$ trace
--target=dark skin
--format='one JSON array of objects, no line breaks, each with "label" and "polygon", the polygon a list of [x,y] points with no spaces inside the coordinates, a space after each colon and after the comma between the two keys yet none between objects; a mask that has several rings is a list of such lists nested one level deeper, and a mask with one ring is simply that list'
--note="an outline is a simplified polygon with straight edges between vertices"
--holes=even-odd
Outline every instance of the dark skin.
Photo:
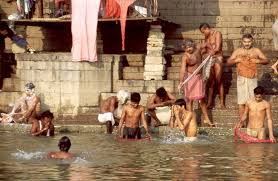
[{"label": "dark skin", "polygon": [[174,103],[176,99],[175,96],[174,96],[168,92],[167,93],[164,97],[159,98],[156,94],[152,96],[151,96],[147,103],[147,107],[148,111],[151,116],[156,122],[156,126],[162,125],[159,119],[157,117],[155,111],[156,107],[161,107],[170,106]]},{"label": "dark skin", "polygon": [[32,124],[31,133],[32,136],[47,136],[47,133],[49,129],[50,131],[50,136],[54,136],[54,125],[52,123],[52,119],[47,117],[43,117],[45,118],[42,118],[41,123],[42,121],[42,129],[40,130],[39,122],[38,120],[34,120]]},{"label": "dark skin", "polygon": [[[118,100],[116,96],[112,96],[108,98],[101,103],[100,109],[100,113],[112,112],[113,113],[116,109],[118,106]],[[106,124],[107,129],[107,133],[111,134],[113,130],[112,123],[111,121],[107,121]]]}]

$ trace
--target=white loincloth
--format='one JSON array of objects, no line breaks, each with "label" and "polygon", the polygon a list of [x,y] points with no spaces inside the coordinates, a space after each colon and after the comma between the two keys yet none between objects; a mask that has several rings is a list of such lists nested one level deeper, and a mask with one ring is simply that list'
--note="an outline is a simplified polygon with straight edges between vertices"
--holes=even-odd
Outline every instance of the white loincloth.
[{"label": "white loincloth", "polygon": [[114,117],[113,114],[114,113],[108,112],[100,114],[98,116],[98,121],[101,123],[106,123],[107,121],[111,121],[113,126],[115,123]]},{"label": "white loincloth", "polygon": [[163,107],[156,107],[156,108],[155,112],[157,117],[163,125],[164,124],[169,124],[169,123],[171,116],[171,107],[167,106]]}]

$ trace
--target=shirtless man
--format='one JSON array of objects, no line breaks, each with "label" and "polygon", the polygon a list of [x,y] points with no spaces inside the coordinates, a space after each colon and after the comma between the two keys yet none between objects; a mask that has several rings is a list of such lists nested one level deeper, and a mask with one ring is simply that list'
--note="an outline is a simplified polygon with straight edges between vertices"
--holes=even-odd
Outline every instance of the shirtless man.
[{"label": "shirtless man", "polygon": [[31,135],[34,136],[54,136],[54,126],[52,122],[53,118],[54,118],[53,113],[52,114],[49,110],[44,112],[43,112],[40,117],[41,117],[40,120],[35,120],[32,122]]},{"label": "shirtless man", "polygon": [[108,134],[112,134],[113,130],[113,125],[115,124],[115,120],[114,117],[119,118],[120,118],[122,107],[127,101],[129,97],[129,93],[128,92],[124,90],[120,90],[117,94],[117,96],[112,96],[108,98],[101,103],[100,109],[100,113],[98,116],[98,121],[102,123],[106,123],[107,133]]},{"label": "shirtless man", "polygon": [[121,130],[123,126],[123,134],[122,137],[126,139],[141,139],[140,122],[140,120],[146,130],[146,134],[149,136],[148,128],[147,123],[145,119],[144,108],[143,106],[139,105],[141,98],[140,94],[136,92],[135,92],[131,94],[130,102],[126,105],[125,105],[123,109],[122,114],[119,125],[119,130]]},{"label": "shirtless man", "polygon": [[16,122],[16,123],[21,122],[31,122],[37,118],[38,114],[40,111],[40,107],[41,103],[40,99],[35,93],[35,87],[33,83],[27,83],[25,86],[25,93],[15,104],[11,112],[12,113],[7,114],[1,113],[2,119],[0,117],[0,121],[3,123]]},{"label": "shirtless man", "polygon": [[56,152],[52,152],[48,153],[48,157],[50,158],[59,159],[66,159],[73,158],[74,156],[74,154],[73,154],[69,152],[68,152],[71,146],[71,142],[69,138],[67,136],[63,136],[59,141],[58,145],[60,150],[61,151]]},{"label": "shirtless man", "polygon": [[228,65],[237,64],[237,96],[239,107],[239,115],[241,119],[245,109],[245,105],[247,101],[254,98],[254,94],[253,90],[257,87],[258,82],[257,77],[257,64],[268,64],[268,61],[264,54],[257,48],[255,48],[251,45],[253,45],[253,39],[252,35],[248,34],[244,34],[242,38],[242,48],[240,48],[236,49],[228,60],[227,63]]},{"label": "shirtless man", "polygon": [[184,89],[184,94],[186,101],[187,99],[188,106],[188,110],[193,112],[193,102],[194,100],[198,100],[204,117],[204,123],[209,125],[210,126],[214,126],[211,122],[208,116],[206,104],[204,98],[205,100],[205,86],[203,82],[202,73],[201,69],[196,75],[194,75],[184,86],[183,84],[184,80],[192,74],[199,66],[202,62],[201,48],[195,46],[194,42],[191,40],[186,40],[184,45],[185,51],[185,53],[182,59],[182,62],[180,70],[180,83],[178,89],[180,90],[183,85]]},{"label": "shirtless man", "polygon": [[205,23],[202,23],[199,28],[200,32],[205,35],[205,41],[203,45],[202,46],[203,49],[205,49],[204,54],[208,54],[212,56],[214,62],[211,68],[211,74],[209,80],[208,102],[207,106],[208,108],[212,108],[212,101],[215,83],[217,85],[218,91],[219,92],[221,108],[225,108],[224,97],[224,88],[222,79],[223,67],[222,43],[222,34],[219,32],[211,29],[209,24]]},{"label": "shirtless man", "polygon": [[243,123],[247,118],[248,117],[249,119],[247,127],[247,134],[248,134],[253,137],[260,139],[265,139],[266,137],[266,132],[264,126],[265,118],[267,119],[269,134],[269,139],[274,142],[276,142],[276,141],[273,135],[272,117],[271,114],[271,104],[265,100],[263,98],[264,91],[263,87],[259,86],[254,89],[255,99],[248,102],[247,102],[244,113],[236,127],[241,128],[241,127]]},{"label": "shirtless man", "polygon": [[151,96],[148,101],[147,104],[148,114],[154,119],[156,123],[155,126],[159,126],[161,125],[161,121],[158,118],[155,111],[157,109],[155,108],[161,107],[170,106],[174,103],[176,99],[175,96],[174,96],[165,90],[164,87],[161,87],[156,90],[156,94]]},{"label": "shirtless man", "polygon": [[169,125],[172,129],[173,128],[177,126],[181,129],[179,130],[183,130],[186,136],[189,137],[196,137],[197,133],[197,125],[196,116],[194,112],[186,110],[186,102],[183,100],[185,99],[178,99],[172,107],[172,113]]}]

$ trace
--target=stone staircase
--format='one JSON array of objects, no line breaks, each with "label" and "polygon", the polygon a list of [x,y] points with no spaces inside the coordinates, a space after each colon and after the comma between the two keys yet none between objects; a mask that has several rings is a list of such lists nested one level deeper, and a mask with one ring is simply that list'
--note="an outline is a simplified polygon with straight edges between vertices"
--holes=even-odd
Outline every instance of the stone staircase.
[{"label": "stone staircase", "polygon": [[[143,73],[144,69],[143,65],[144,59],[144,55],[126,55],[126,63],[124,63],[123,72],[123,80],[118,80],[114,82],[113,87],[113,93],[101,93],[100,99],[102,100],[110,96],[115,95],[118,90],[123,89],[127,90],[131,92],[135,91],[140,93],[142,98],[141,105],[146,105],[147,100],[155,91],[158,87],[164,86],[168,92],[169,91],[178,97],[182,96],[178,94],[177,89],[179,82],[179,75],[180,65],[182,54],[176,54],[168,57],[167,62],[167,77],[164,78],[168,80],[156,81],[158,80],[144,81],[143,78]],[[231,127],[239,120],[237,108],[236,77],[236,66],[224,66],[223,76],[224,78],[224,84],[226,95],[225,101],[227,109],[220,109],[220,106],[218,96],[215,97],[215,105],[214,109],[208,110],[210,118],[216,123],[218,127]],[[271,102],[272,102],[272,114],[274,122],[274,125],[278,126],[278,78],[273,76],[271,72],[270,66],[258,65],[258,73],[259,85],[264,86],[266,90],[266,94],[265,98]],[[272,52],[266,54],[269,58],[271,60],[271,64],[275,62],[278,55]],[[194,108],[198,115],[200,115],[200,110],[195,103]],[[229,58],[225,55],[225,59]]]}]

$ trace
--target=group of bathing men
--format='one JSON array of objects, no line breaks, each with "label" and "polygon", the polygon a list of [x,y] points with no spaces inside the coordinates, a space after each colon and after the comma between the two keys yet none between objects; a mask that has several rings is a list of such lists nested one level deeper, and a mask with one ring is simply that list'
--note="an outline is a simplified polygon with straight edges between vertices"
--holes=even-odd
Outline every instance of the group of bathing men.
[{"label": "group of bathing men", "polygon": [[[198,101],[203,115],[203,122],[209,126],[215,126],[208,117],[207,108],[212,108],[214,87],[217,86],[218,92],[220,96],[220,102],[221,108],[225,108],[224,93],[224,89],[222,77],[224,60],[222,50],[222,37],[221,33],[211,28],[209,24],[204,23],[199,26],[201,33],[205,35],[205,41],[197,46],[192,40],[186,40],[183,46],[185,50],[180,69],[180,83],[178,87],[179,90],[183,89],[184,93],[184,99],[176,99],[172,94],[168,92],[162,87],[156,90],[156,94],[150,97],[146,105],[147,113],[155,123],[156,127],[162,124],[158,118],[159,113],[155,112],[161,107],[170,107],[170,116],[168,123],[171,128],[177,127],[184,131],[187,137],[196,137],[197,129],[196,115],[193,111],[192,105],[194,100]],[[253,47],[253,38],[251,34],[245,34],[242,38],[242,47],[235,50],[226,62],[227,65],[237,64],[237,100],[239,108],[239,115],[240,121],[234,128],[239,128],[243,126],[243,122],[247,120],[247,135],[261,139],[265,139],[266,133],[264,126],[265,118],[267,120],[269,139],[275,143],[273,134],[271,110],[271,104],[263,99],[264,87],[258,86],[257,73],[257,64],[261,64],[265,65],[270,63],[260,49]],[[148,135],[148,124],[145,118],[145,108],[139,105],[140,99],[140,94],[135,92],[130,94],[130,100],[128,101],[128,92],[121,90],[117,95],[110,97],[102,102],[98,119],[101,122],[107,124],[107,133],[112,133],[112,127],[115,123],[114,117],[120,120],[119,125],[120,134],[124,138],[141,138],[139,125],[141,120]],[[206,76],[207,74],[208,96],[208,103],[206,106],[205,99]],[[203,64],[203,59],[207,59],[207,63]],[[270,68],[277,71],[275,65]],[[116,109],[116,114],[113,113]]]}]

